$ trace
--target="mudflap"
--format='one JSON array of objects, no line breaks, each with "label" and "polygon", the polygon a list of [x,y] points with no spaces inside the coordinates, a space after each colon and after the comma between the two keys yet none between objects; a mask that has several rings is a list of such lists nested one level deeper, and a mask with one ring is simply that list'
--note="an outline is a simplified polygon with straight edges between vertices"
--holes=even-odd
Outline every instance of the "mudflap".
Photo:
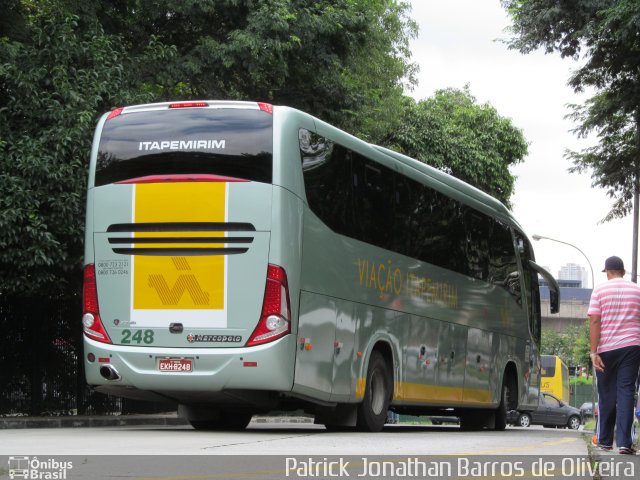
[{"label": "mudflap", "polygon": [[318,407],[315,412],[314,424],[322,424],[329,427],[355,427],[357,420],[357,404],[341,404],[334,407]]}]

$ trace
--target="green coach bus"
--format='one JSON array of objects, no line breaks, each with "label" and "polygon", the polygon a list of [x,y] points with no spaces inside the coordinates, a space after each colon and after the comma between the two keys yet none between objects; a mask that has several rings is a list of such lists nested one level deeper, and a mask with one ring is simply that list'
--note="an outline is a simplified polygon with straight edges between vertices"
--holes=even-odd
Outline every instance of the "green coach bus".
[{"label": "green coach bus", "polygon": [[329,428],[354,427],[363,431],[380,431],[389,411],[415,415],[455,412],[465,428],[504,428],[508,409],[531,410],[537,406],[540,377],[540,307],[538,275],[546,277],[552,290],[552,310],[558,309],[557,283],[535,263],[530,241],[501,202],[446,174],[400,154],[367,143],[296,109],[262,103],[206,101],[129,106],[106,113],[98,123],[92,147],[88,185],[84,279],[84,361],[87,383],[100,392],[135,399],[171,401],[196,429],[238,429],[246,427],[253,414],[303,409]]}]

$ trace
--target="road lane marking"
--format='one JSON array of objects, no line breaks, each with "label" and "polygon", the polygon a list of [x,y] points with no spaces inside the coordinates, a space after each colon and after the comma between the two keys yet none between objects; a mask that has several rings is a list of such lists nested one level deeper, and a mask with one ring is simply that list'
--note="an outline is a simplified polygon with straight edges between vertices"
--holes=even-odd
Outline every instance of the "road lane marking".
[{"label": "road lane marking", "polygon": [[581,438],[575,437],[563,437],[559,440],[550,441],[515,447],[479,451],[456,453],[449,454],[447,455],[462,456],[469,456],[490,455],[501,454],[511,452],[516,452],[527,451],[541,448],[542,447],[551,447],[571,443],[578,441],[583,442]]}]

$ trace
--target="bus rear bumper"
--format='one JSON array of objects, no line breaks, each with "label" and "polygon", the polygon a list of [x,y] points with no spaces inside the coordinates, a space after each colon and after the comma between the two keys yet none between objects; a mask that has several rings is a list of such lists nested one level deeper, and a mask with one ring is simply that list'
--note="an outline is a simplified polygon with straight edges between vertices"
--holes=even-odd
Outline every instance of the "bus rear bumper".
[{"label": "bus rear bumper", "polygon": [[[230,390],[249,390],[287,392],[292,389],[295,363],[295,343],[293,335],[288,335],[272,343],[248,348],[197,348],[189,349],[179,348],[138,347],[104,344],[84,337],[84,364],[87,383],[101,392],[132,398],[155,399],[154,392],[165,398],[180,400]],[[164,359],[183,360],[190,361],[191,371],[160,371],[160,361]],[[88,360],[92,353],[95,359],[92,363]]]}]

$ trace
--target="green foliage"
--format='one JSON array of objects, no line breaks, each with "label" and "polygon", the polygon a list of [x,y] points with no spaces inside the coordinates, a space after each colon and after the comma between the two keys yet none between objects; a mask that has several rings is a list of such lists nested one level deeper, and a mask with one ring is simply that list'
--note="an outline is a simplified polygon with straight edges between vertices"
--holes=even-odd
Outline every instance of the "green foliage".
[{"label": "green foliage", "polygon": [[514,21],[511,30],[514,35],[507,43],[525,54],[540,47],[547,52],[558,52],[564,57],[584,58],[584,64],[573,73],[568,83],[577,91],[593,87],[597,93],[582,106],[574,105],[571,117],[581,123],[575,132],[582,137],[595,132],[600,140],[598,145],[580,152],[566,152],[574,164],[573,172],[592,171],[593,186],[604,187],[615,202],[605,220],[622,217],[629,213],[633,196],[640,174],[640,74],[640,3],[635,0],[576,0],[568,2],[559,2],[552,0],[501,0]]},{"label": "green foliage", "polygon": [[592,385],[593,383],[593,376],[586,377],[580,376],[578,377],[570,377],[570,385]]},{"label": "green foliage", "polygon": [[0,292],[28,295],[37,292],[54,295],[68,288],[81,263],[85,168],[96,112],[115,101],[108,92],[117,91],[122,81],[122,67],[119,60],[123,53],[95,24],[80,33],[78,26],[78,17],[63,11],[53,2],[27,3],[21,14],[24,41],[13,41],[5,36],[0,41]]},{"label": "green foliage", "polygon": [[572,335],[573,339],[573,343],[572,354],[574,365],[580,365],[584,367],[591,367],[590,356],[591,349],[590,346],[590,335],[589,322],[587,319],[582,326],[578,327]]},{"label": "green foliage", "polygon": [[522,161],[527,153],[528,147],[522,131],[513,125],[510,119],[502,117],[490,104],[479,105],[466,87],[462,90],[452,89],[440,90],[431,98],[418,102],[406,99],[399,126],[384,141],[385,145],[453,175],[497,198],[509,206],[515,180],[508,168]]},{"label": "green foliage", "polygon": [[558,355],[567,366],[577,366],[590,367],[590,353],[589,326],[587,321],[582,326],[576,327],[569,327],[563,332],[547,329],[542,329],[541,342],[541,354],[546,355]]},{"label": "green foliage", "polygon": [[573,365],[572,356],[573,330],[561,333],[554,330],[543,329],[541,335],[541,355],[558,355],[566,365]]},{"label": "green foliage", "polygon": [[99,2],[95,12],[108,32],[121,37],[127,49],[146,44],[151,36],[158,43],[175,49],[176,55],[171,61],[135,64],[137,75],[153,86],[159,99],[175,99],[177,83],[183,98],[217,98],[265,101],[299,108],[357,134],[375,133],[378,122],[370,120],[378,113],[377,120],[381,119],[379,100],[390,106],[401,96],[404,82],[413,83],[415,66],[409,62],[408,40],[416,34],[416,26],[408,17],[408,3],[387,0],[371,0],[363,3],[350,0],[165,0],[158,1],[122,0],[118,2]]},{"label": "green foliage", "polygon": [[106,2],[87,2],[79,0],[6,0],[0,25],[0,294],[55,296],[77,289],[81,274],[86,168],[94,126],[100,114],[118,105],[174,99],[210,98],[258,100],[300,108],[367,138],[377,138],[399,114],[403,85],[413,83],[415,67],[409,61],[408,39],[417,32],[405,2],[388,0],[353,1],[349,0],[117,0]]},{"label": "green foliage", "polygon": [[547,54],[557,51],[564,57],[575,57],[585,45],[583,41],[590,27],[589,23],[597,12],[604,6],[612,3],[612,0],[575,0],[569,1],[547,0],[501,0],[501,3],[513,20],[513,24],[510,29],[514,35],[508,42],[511,47],[519,50],[524,53],[528,53],[542,47]]},{"label": "green foliage", "polygon": [[638,135],[640,135],[640,109],[628,113],[611,89],[606,89],[592,97],[583,105],[573,105],[572,118],[582,125],[574,131],[581,136],[585,136],[592,132],[596,132],[599,139],[599,143],[580,152],[570,151],[565,155],[575,163],[569,171],[581,173],[587,171],[592,171],[593,186],[604,188],[614,201],[611,209],[603,221],[625,217],[631,212],[634,192],[638,181],[638,173],[640,169],[640,148]]}]

